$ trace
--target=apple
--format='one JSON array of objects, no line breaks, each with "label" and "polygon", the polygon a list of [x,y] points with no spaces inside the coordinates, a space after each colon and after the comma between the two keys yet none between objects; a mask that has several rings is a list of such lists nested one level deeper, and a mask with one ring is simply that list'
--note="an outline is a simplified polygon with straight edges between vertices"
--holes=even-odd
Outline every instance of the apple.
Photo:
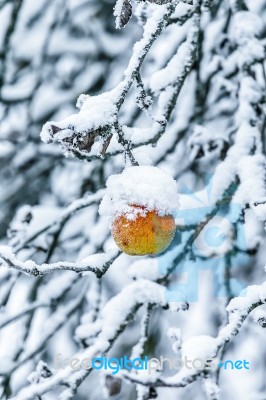
[{"label": "apple", "polygon": [[128,219],[126,215],[121,215],[115,218],[112,223],[112,234],[115,241],[119,248],[125,253],[129,255],[141,255],[158,254],[164,251],[169,246],[173,239],[175,232],[175,222],[172,215],[168,215],[160,216],[156,210],[149,211],[145,211],[145,207],[134,205],[132,207],[138,211],[138,207],[144,209],[144,214],[136,212],[136,215],[134,219]]}]

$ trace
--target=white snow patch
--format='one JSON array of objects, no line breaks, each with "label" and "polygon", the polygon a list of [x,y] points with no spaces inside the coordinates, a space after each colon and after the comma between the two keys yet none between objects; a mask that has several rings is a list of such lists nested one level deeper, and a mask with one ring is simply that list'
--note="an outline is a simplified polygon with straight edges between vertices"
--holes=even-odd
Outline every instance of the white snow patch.
[{"label": "white snow patch", "polygon": [[126,169],[120,174],[111,176],[107,181],[107,191],[99,207],[99,214],[114,218],[123,214],[129,219],[135,219],[137,214],[145,216],[147,211],[157,211],[160,216],[172,214],[179,208],[179,199],[177,191],[177,185],[174,179],[161,169],[151,166],[134,166]]},{"label": "white snow patch", "polygon": [[194,360],[199,357],[204,364],[208,359],[215,357],[217,351],[218,343],[217,339],[207,335],[201,335],[199,336],[192,337],[185,341],[182,347],[182,353],[183,357],[187,357],[191,360]]},{"label": "white snow patch", "polygon": [[[62,140],[67,137],[73,135],[73,131],[80,133],[88,133],[89,131],[97,129],[104,126],[111,125],[115,122],[117,111],[116,102],[120,93],[120,89],[115,89],[97,96],[91,96],[82,94],[77,101],[77,106],[81,108],[79,114],[73,114],[66,118],[58,122],[51,121],[46,123],[43,127],[41,134],[41,138],[43,142],[48,143],[55,140]],[[53,135],[51,125],[54,125],[65,132],[60,131],[54,134]]]},{"label": "white snow patch", "polygon": [[233,18],[232,25],[232,36],[236,42],[241,44],[245,38],[252,38],[260,35],[263,27],[262,22],[259,16],[251,12],[247,11],[242,11],[236,13]]}]

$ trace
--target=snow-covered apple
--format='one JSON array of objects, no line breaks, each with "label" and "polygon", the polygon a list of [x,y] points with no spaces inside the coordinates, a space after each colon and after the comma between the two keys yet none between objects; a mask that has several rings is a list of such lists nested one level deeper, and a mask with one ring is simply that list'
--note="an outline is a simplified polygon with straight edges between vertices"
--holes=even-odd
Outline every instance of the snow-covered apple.
[{"label": "snow-covered apple", "polygon": [[107,190],[100,207],[100,214],[111,217],[111,227],[113,238],[120,249],[127,254],[132,255],[137,255],[158,254],[162,252],[169,246],[173,239],[175,231],[175,221],[173,216],[174,212],[179,206],[178,199],[177,188],[175,180],[161,169],[149,166],[134,166],[124,170],[122,174],[111,176],[107,182]]}]

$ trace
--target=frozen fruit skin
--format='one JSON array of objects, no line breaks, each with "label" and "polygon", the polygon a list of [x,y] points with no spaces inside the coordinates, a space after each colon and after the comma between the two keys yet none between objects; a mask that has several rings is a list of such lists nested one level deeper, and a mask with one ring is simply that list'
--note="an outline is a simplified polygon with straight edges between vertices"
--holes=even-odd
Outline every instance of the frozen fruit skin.
[{"label": "frozen fruit skin", "polygon": [[123,215],[116,218],[112,224],[112,234],[115,241],[119,248],[125,253],[131,255],[139,255],[158,254],[164,251],[169,246],[173,239],[175,232],[175,223],[174,219],[171,215],[159,216],[156,211],[148,211],[145,216],[139,215],[133,220],[129,220]]}]

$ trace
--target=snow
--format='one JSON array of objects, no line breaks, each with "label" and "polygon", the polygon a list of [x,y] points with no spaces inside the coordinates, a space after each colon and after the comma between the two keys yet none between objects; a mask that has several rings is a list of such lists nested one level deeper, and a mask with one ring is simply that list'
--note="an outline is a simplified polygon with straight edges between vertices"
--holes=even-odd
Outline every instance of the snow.
[{"label": "snow", "polygon": [[220,399],[220,393],[221,392],[218,386],[213,380],[209,379],[205,379],[204,382],[204,389],[206,394],[210,400]]},{"label": "snow", "polygon": [[172,343],[172,349],[174,353],[179,355],[180,353],[182,342],[182,333],[180,328],[172,327],[170,327],[167,332],[167,336],[170,340]]},{"label": "snow", "polygon": [[175,18],[181,18],[185,16],[191,11],[193,10],[193,6],[190,5],[192,4],[186,4],[186,2],[178,2],[178,3],[172,16],[173,20]]},{"label": "snow", "polygon": [[189,31],[186,41],[179,46],[177,52],[171,59],[168,63],[166,67],[159,71],[154,74],[151,78],[150,85],[155,94],[163,90],[166,93],[170,86],[173,88],[179,85],[186,73],[189,69],[191,65],[193,57],[196,38],[198,34],[198,28],[194,23]]},{"label": "snow", "polygon": [[14,147],[9,141],[1,141],[0,146],[0,159],[5,158],[9,156],[13,153],[15,148]]},{"label": "snow", "polygon": [[145,25],[142,39],[134,45],[132,57],[128,66],[125,72],[125,78],[130,78],[145,53],[146,49],[150,42],[153,38],[160,25],[165,21],[165,16],[171,14],[171,12],[167,11],[167,5],[162,5],[158,6],[154,4],[151,9],[152,15],[147,21]]},{"label": "snow", "polygon": [[[244,244],[243,249],[254,249],[258,248],[263,245],[264,239],[263,241],[264,232],[263,228],[263,224],[259,223],[258,223],[257,219],[259,219],[258,213],[257,209],[254,213],[254,210],[252,206],[250,210],[246,210],[245,214],[244,233]],[[261,207],[264,209],[266,205],[262,204]],[[255,207],[257,208],[258,207],[259,209],[260,206]],[[232,200],[235,202],[235,199]],[[236,203],[237,205],[237,200]]]},{"label": "snow", "polygon": [[[111,218],[115,218],[121,215],[125,215],[129,219],[133,219],[138,215],[145,215],[147,211],[151,211],[156,210],[160,216],[172,214],[178,209],[179,205],[177,189],[177,185],[173,178],[161,169],[151,166],[135,166],[127,168],[120,174],[109,177],[106,184],[107,190],[100,205],[99,210],[100,215],[107,216]],[[138,208],[133,206],[140,206]]]},{"label": "snow", "polygon": [[[107,92],[97,96],[81,95],[77,102],[77,105],[80,109],[80,113],[72,115],[59,122],[51,121],[44,125],[41,134],[41,138],[43,142],[48,143],[57,139],[62,140],[72,135],[72,131],[85,134],[89,132],[108,125],[112,125],[116,119],[117,110],[115,100],[118,99],[118,95],[120,91],[115,90],[113,91]],[[53,125],[66,132],[61,132],[54,134],[51,127]]]},{"label": "snow", "polygon": [[264,203],[266,196],[266,191],[264,183],[265,179],[265,170],[266,162],[265,157],[261,154],[257,154],[255,155],[242,157],[238,164],[238,173],[242,184],[241,185],[235,197],[235,201],[241,204],[250,204],[252,209],[261,221],[266,221],[266,203],[258,205],[255,203]]},{"label": "snow", "polygon": [[[117,0],[114,9],[114,15],[116,18],[116,28],[119,29],[120,27],[120,18],[123,13],[123,7],[126,2],[125,0]],[[130,0],[129,0],[129,4],[130,2]]]},{"label": "snow", "polygon": [[[117,256],[117,250],[112,249],[112,251],[108,252],[108,255],[102,254],[97,254],[89,256],[84,259],[80,261],[75,263],[67,262],[62,261],[49,264],[48,263],[38,264],[34,261],[29,259],[23,262],[18,259],[12,251],[12,248],[8,246],[0,246],[0,257],[3,261],[2,260],[3,265],[12,265],[12,267],[26,274],[35,275],[41,275],[48,274],[55,271],[60,271],[66,270],[80,272],[90,272],[99,273],[104,271],[106,266],[105,264],[110,261]],[[92,262],[92,266],[88,263]],[[102,261],[104,264],[101,264]]]},{"label": "snow", "polygon": [[98,253],[86,257],[80,261],[80,264],[86,266],[86,265],[90,265],[93,269],[101,269],[105,263],[107,263],[110,255],[114,257],[115,253],[107,255],[108,254],[102,253]]},{"label": "snow", "polygon": [[199,254],[207,257],[221,257],[227,254],[232,249],[234,242],[234,232],[233,221],[225,217],[221,216],[214,216],[204,227],[201,231],[197,237],[194,242],[195,250],[195,254]]},{"label": "snow", "polygon": [[264,327],[266,326],[266,311],[263,309],[261,308],[259,308],[255,310],[253,314],[253,318],[255,322]]},{"label": "snow", "polygon": [[48,301],[53,299],[57,299],[68,289],[74,284],[77,279],[77,275],[76,277],[73,273],[67,272],[65,273],[60,274],[60,276],[56,276],[53,280],[49,281],[40,291],[40,300],[42,300],[48,302]]},{"label": "snow", "polygon": [[40,360],[37,366],[36,371],[32,372],[28,377],[28,381],[31,383],[37,383],[51,375],[51,373],[47,364]]},{"label": "snow", "polygon": [[[256,175],[251,175],[249,171],[246,170],[250,168],[249,166],[243,168],[244,163],[240,160],[248,160],[245,157],[249,155],[255,143],[259,142],[260,133],[257,124],[250,124],[251,120],[257,121],[257,116],[253,104],[255,104],[261,100],[262,92],[260,87],[256,81],[250,76],[242,76],[239,91],[239,107],[236,116],[236,122],[238,125],[238,129],[235,136],[235,142],[233,146],[231,146],[224,161],[220,163],[216,169],[213,179],[213,194],[214,198],[219,199],[222,193],[226,190],[235,179],[238,174],[243,176],[245,183],[245,177],[248,173],[249,177],[248,181],[253,184],[248,190],[252,193],[256,193],[255,190],[260,186],[260,196],[262,191],[261,186],[264,182],[259,183],[259,179],[264,175],[263,161],[263,157],[259,155],[260,147],[257,148],[258,155],[255,156],[252,162],[253,166],[250,171],[256,171]],[[243,189],[243,194],[247,191],[247,187]]]},{"label": "snow", "polygon": [[260,35],[263,29],[263,25],[260,17],[254,13],[247,11],[241,11],[234,14],[232,23],[231,27],[232,31],[232,36],[238,44],[242,44],[248,38],[252,38]]},{"label": "snow", "polygon": [[[210,162],[214,158],[220,156],[221,152],[224,147],[225,143],[225,139],[224,134],[218,132],[214,132],[209,128],[200,125],[196,125],[191,135],[188,140],[187,144],[190,149],[190,153],[189,156],[192,161],[197,157],[200,150],[204,152],[204,162]],[[210,142],[217,147],[214,149],[210,149]]]},{"label": "snow", "polygon": [[253,308],[266,303],[266,281],[261,285],[252,285],[248,287],[240,293],[239,297],[236,297],[231,300],[226,309],[229,314],[229,323],[225,327],[220,330],[218,337],[219,342],[223,344],[224,343],[231,340],[238,332],[243,322],[246,318]]},{"label": "snow", "polygon": [[188,339],[183,343],[182,350],[182,355],[184,358],[186,357],[191,360],[195,360],[196,358],[200,358],[203,364],[209,359],[214,358],[217,352],[217,348],[218,344],[217,339],[210,336],[204,335],[192,337]]},{"label": "snow", "polygon": [[[2,100],[0,105],[1,217],[2,244],[12,246],[0,248],[0,318],[2,323],[13,317],[18,318],[0,330],[0,349],[1,371],[16,368],[10,379],[12,394],[18,400],[33,398],[72,398],[76,382],[84,382],[74,396],[87,398],[89,392],[92,400],[102,397],[98,376],[94,374],[87,380],[84,371],[75,372],[70,368],[53,371],[53,376],[42,379],[40,359],[51,364],[55,353],[91,358],[99,355],[118,356],[143,349],[143,316],[151,301],[155,307],[148,333],[161,339],[153,350],[155,354],[177,359],[184,338],[183,354],[207,357],[228,341],[234,342],[226,348],[226,357],[250,356],[257,373],[221,376],[220,384],[222,398],[264,398],[261,392],[265,379],[265,359],[263,326],[265,319],[265,286],[258,283],[265,281],[265,232],[266,208],[264,147],[262,137],[265,115],[265,82],[262,66],[265,55],[264,23],[265,17],[265,0],[247,0],[246,4],[252,12],[237,11],[238,0],[231,0],[226,7],[221,1],[215,12],[205,12],[208,1],[204,2],[201,12],[202,47],[198,65],[194,66],[182,85],[184,74],[191,66],[190,52],[196,50],[197,30],[191,26],[197,21],[197,2],[183,1],[157,5],[148,1],[132,2],[138,16],[122,31],[115,31],[111,1],[83,0],[38,1],[24,0],[16,19],[10,14],[18,2],[3,2],[0,12],[0,40],[3,56]],[[128,218],[135,218],[134,204],[139,204],[139,214],[154,209],[162,215],[172,213],[178,226],[176,241],[162,257],[133,258],[120,254],[102,280],[94,275],[117,254],[109,229],[110,220],[125,212]],[[39,137],[40,125],[48,119],[59,122],[48,123],[42,132],[43,142],[58,141],[63,146],[74,147],[77,140],[96,131],[114,133],[104,159],[99,159],[102,137],[98,137],[85,161],[64,158],[58,147],[41,144]],[[176,313],[186,307],[184,303],[166,303],[166,290],[177,282],[182,291],[190,281],[190,274],[183,271],[184,260],[193,263],[193,278],[198,278],[199,300],[190,304],[188,313]],[[197,376],[190,390],[159,388],[159,398],[179,399],[187,396],[199,400],[205,397],[218,398],[218,389],[211,379]],[[226,311],[227,298],[219,297],[225,290],[225,268],[230,257],[232,278],[241,280],[241,286],[252,285],[230,302]],[[141,166],[124,168],[124,149],[113,129],[116,122],[120,125],[125,139],[132,141],[133,155]],[[187,370],[168,379],[159,373],[154,375],[136,374],[142,382],[155,381],[184,386],[190,382]],[[138,72],[153,103],[148,114],[137,108],[135,79]],[[227,236],[222,246],[215,250],[207,243],[208,232],[212,232],[211,240]],[[163,115],[174,106],[165,132],[161,135]],[[149,388],[137,384],[139,400],[148,397]],[[224,205],[205,227],[206,215],[220,206],[222,198]],[[236,233],[244,228],[246,243],[239,247]],[[124,384],[120,398],[129,398],[131,388]],[[214,173],[212,192],[204,177]],[[171,103],[174,92],[182,87],[175,105]],[[42,279],[20,273],[46,273]],[[33,370],[32,384],[21,390]],[[227,190],[233,183],[236,191],[231,199]],[[119,16],[123,2],[119,0],[115,12]],[[51,132],[51,124],[58,126],[62,132]],[[217,149],[209,152],[209,143],[214,141]],[[231,219],[235,205],[239,205],[239,212]],[[252,308],[261,304],[260,308],[247,317]],[[200,160],[195,156],[203,149],[204,157]],[[257,250],[252,257],[246,250]],[[98,206],[103,196],[103,201],[98,216]],[[4,36],[10,26],[10,38]],[[126,331],[116,340],[126,324]],[[9,225],[8,238],[3,236]],[[207,266],[213,259],[214,269]],[[131,57],[133,43],[138,40]],[[78,112],[74,107],[77,96]]]},{"label": "snow", "polygon": [[132,263],[128,269],[128,275],[133,279],[148,279],[152,281],[156,281],[159,277],[160,276],[160,272],[158,266],[159,266],[159,262],[157,258],[145,258],[144,260],[140,259]]},{"label": "snow", "polygon": [[31,76],[26,76],[21,78],[19,82],[15,85],[14,84],[10,85],[5,85],[3,88],[3,98],[8,101],[13,101],[18,99],[21,98],[21,99],[29,97],[36,84],[35,80],[30,77]]},{"label": "snow", "polygon": [[116,331],[122,324],[137,305],[150,303],[164,306],[166,304],[164,287],[156,283],[142,279],[127,286],[116,296],[111,299],[103,308],[100,317],[99,325],[95,329],[95,324],[92,324],[92,329],[100,330],[100,340],[109,341],[114,336]]},{"label": "snow", "polygon": [[266,281],[264,284],[260,285],[253,285],[248,287],[247,289],[240,293],[240,296],[233,299],[232,299],[227,307],[227,311],[230,313],[234,313],[235,312],[238,314],[246,313],[249,308],[252,304],[260,303],[265,303],[266,301]]},{"label": "snow", "polygon": [[185,66],[191,57],[191,50],[190,43],[185,42],[178,48],[178,52],[171,59],[165,68],[155,73],[151,78],[150,87],[153,92],[158,94],[161,90],[165,90],[166,87],[172,85],[176,82],[176,77],[181,76],[183,72]]}]

